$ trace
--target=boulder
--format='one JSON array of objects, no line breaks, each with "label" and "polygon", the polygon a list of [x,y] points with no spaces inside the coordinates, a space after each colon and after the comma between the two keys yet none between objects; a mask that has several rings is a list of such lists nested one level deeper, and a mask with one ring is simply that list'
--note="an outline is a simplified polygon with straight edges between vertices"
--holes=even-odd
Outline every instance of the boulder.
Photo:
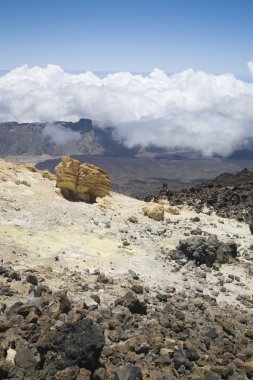
[{"label": "boulder", "polygon": [[31,367],[35,367],[36,361],[36,360],[31,350],[27,348],[24,348],[17,351],[14,360],[16,365],[19,367],[26,369]]},{"label": "boulder", "polygon": [[[46,358],[45,366],[57,367],[63,369],[70,367],[78,366],[93,371],[98,367],[100,356],[105,343],[104,335],[99,328],[96,327],[90,319],[86,318],[77,321],[70,321],[64,324],[58,331],[50,330],[40,336],[37,345],[37,349],[41,356]],[[50,351],[55,351],[58,355],[53,359],[45,354]]]},{"label": "boulder", "polygon": [[137,366],[131,364],[127,364],[127,365],[120,367],[116,372],[114,376],[114,380],[142,380],[143,378],[142,372],[140,368]]},{"label": "boulder", "polygon": [[73,196],[77,191],[76,186],[77,188],[77,179],[79,174],[80,162],[77,160],[73,159],[69,157],[61,157],[61,162],[57,165],[55,169],[56,175],[56,186],[60,188],[65,195],[73,193]]},{"label": "boulder", "polygon": [[143,212],[145,216],[147,216],[152,219],[158,221],[164,220],[164,208],[162,205],[154,204],[153,205],[152,203],[147,206],[143,208]]},{"label": "boulder", "polygon": [[116,300],[115,304],[118,305],[122,305],[128,308],[131,313],[136,314],[147,314],[147,307],[146,303],[141,301],[136,297],[134,295],[132,292],[127,292],[124,296],[123,298]]},{"label": "boulder", "polygon": [[165,212],[175,215],[179,215],[180,213],[179,209],[177,207],[173,206],[171,206],[169,202],[168,201],[168,200],[163,199],[159,199],[158,202],[158,204],[163,206]]},{"label": "boulder", "polygon": [[131,215],[128,219],[131,223],[138,223],[138,219],[135,215]]},{"label": "boulder", "polygon": [[46,179],[50,179],[48,180],[53,181],[56,179],[56,176],[48,170],[43,170],[42,173],[42,177]]},{"label": "boulder", "polygon": [[192,237],[186,240],[182,240],[180,241],[177,249],[185,255],[189,259],[195,261],[197,265],[205,264],[210,267],[216,262],[223,263],[228,263],[232,261],[237,255],[237,244],[233,241],[229,241],[225,243],[219,241],[216,236],[210,236],[209,238],[199,237]]},{"label": "boulder", "polygon": [[168,205],[166,205],[168,206],[164,205],[164,211],[170,214],[177,215],[181,214],[180,213],[179,209],[177,207]]},{"label": "boulder", "polygon": [[97,197],[103,197],[109,194],[111,186],[111,182],[107,173],[102,169],[94,165],[88,164],[86,163],[82,164],[77,160],[67,157],[62,157],[61,163],[57,165],[55,169],[56,175],[56,186],[61,189],[61,191],[64,197],[70,200],[83,201],[90,203],[95,202]]}]

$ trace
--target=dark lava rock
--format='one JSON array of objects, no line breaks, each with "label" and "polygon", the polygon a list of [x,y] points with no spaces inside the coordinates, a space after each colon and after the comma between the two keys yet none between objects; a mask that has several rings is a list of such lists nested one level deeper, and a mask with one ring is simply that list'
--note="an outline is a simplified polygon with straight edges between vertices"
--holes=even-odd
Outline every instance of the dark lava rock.
[{"label": "dark lava rock", "polygon": [[167,302],[168,297],[166,296],[168,295],[164,294],[158,293],[156,296],[157,299],[161,302]]},{"label": "dark lava rock", "polygon": [[0,286],[0,296],[13,296],[13,294],[14,294],[12,290],[11,290],[9,285],[4,285],[6,286]]},{"label": "dark lava rock", "polygon": [[49,331],[45,339],[43,340],[42,345],[38,345],[37,349],[43,354],[48,350],[57,352],[61,355],[63,362],[61,365],[63,368],[70,367],[77,365],[93,371],[98,367],[100,356],[105,343],[105,339],[103,333],[96,327],[95,327],[90,319],[82,319],[76,322],[64,324],[59,332]]},{"label": "dark lava rock", "polygon": [[123,298],[116,301],[116,305],[118,304],[122,305],[126,307],[130,310],[131,313],[136,314],[147,314],[147,305],[143,302],[142,302],[137,298],[131,292],[127,292]]},{"label": "dark lava rock", "polygon": [[186,350],[185,353],[186,358],[190,360],[191,361],[198,361],[200,357],[196,350],[197,349],[191,348],[190,348]]},{"label": "dark lava rock", "polygon": [[253,172],[247,169],[244,169],[236,174],[226,173],[220,175],[214,179],[203,184],[183,189],[171,189],[165,188],[160,191],[159,194],[150,196],[144,199],[149,202],[152,198],[155,202],[161,199],[167,198],[172,205],[187,204],[194,207],[197,212],[200,212],[206,205],[213,208],[219,216],[223,217],[234,218],[238,220],[243,220],[252,226],[253,222],[253,211],[252,207],[253,201]]},{"label": "dark lava rock", "polygon": [[203,237],[192,237],[186,240],[181,240],[177,248],[180,251],[190,260],[194,260],[197,265],[205,264],[210,267],[217,261],[220,263],[227,263],[231,261],[231,259],[235,258],[237,254],[237,247],[236,243],[232,241],[225,243],[219,241],[216,236],[211,236],[207,238]]},{"label": "dark lava rock", "polygon": [[[235,303],[217,304],[214,299],[203,292],[205,282],[195,289],[190,287],[182,290],[170,286],[150,288],[150,293],[145,289],[145,300],[134,292],[133,284],[139,284],[128,276],[128,283],[123,283],[119,290],[132,288],[132,292],[127,293],[115,302],[116,306],[107,303],[101,296],[101,305],[95,309],[88,307],[85,311],[81,306],[88,296],[80,291],[80,297],[74,295],[75,289],[79,289],[81,279],[77,279],[77,287],[70,288],[68,293],[62,289],[53,293],[41,281],[38,287],[32,286],[33,293],[22,293],[22,302],[12,303],[13,298],[6,298],[5,305],[0,306],[0,379],[29,379],[82,380],[86,379],[101,380],[121,380],[149,378],[150,380],[199,379],[214,380],[219,379],[240,380],[253,378],[253,335],[252,302],[243,309]],[[221,242],[204,239],[202,243],[216,255]],[[229,243],[221,247],[230,251],[232,257],[236,251],[236,245]],[[9,361],[10,347],[17,352],[14,365]],[[181,259],[182,266],[187,261],[182,251],[177,251]],[[89,302],[99,301],[95,293],[89,298]],[[216,273],[220,284],[226,281]],[[104,290],[110,292],[112,287],[103,285]],[[34,298],[36,289],[42,298]],[[70,293],[72,305],[66,297]],[[105,330],[106,342],[103,334],[100,328]],[[31,287],[29,283],[24,283],[27,289]],[[112,289],[113,297],[117,288]],[[233,274],[234,281],[238,278]],[[206,273],[204,266],[202,273]],[[85,281],[89,282],[88,275]]]},{"label": "dark lava rock", "polygon": [[41,297],[42,295],[42,294],[46,293],[51,294],[52,292],[49,288],[48,286],[42,284],[38,286],[34,291],[34,297]]},{"label": "dark lava rock", "polygon": [[93,380],[106,380],[108,379],[107,372],[105,368],[99,367],[101,368],[99,368],[94,372],[93,376]]},{"label": "dark lava rock", "polygon": [[217,338],[219,334],[217,330],[214,328],[209,328],[206,334],[209,338],[213,340],[213,339]]},{"label": "dark lava rock", "polygon": [[65,294],[60,297],[60,309],[61,313],[66,313],[67,315],[71,309],[71,304],[69,300]]},{"label": "dark lava rock", "polygon": [[[54,379],[57,380],[74,380],[78,379],[78,376],[79,370],[78,366],[72,366],[74,367],[65,368],[64,370],[58,371],[55,375]],[[86,377],[87,379],[91,377]],[[83,377],[82,379],[84,379]]]},{"label": "dark lava rock", "polygon": [[221,380],[222,378],[221,376],[216,373],[212,371],[206,371],[204,375],[203,380]]},{"label": "dark lava rock", "polygon": [[101,301],[99,296],[97,294],[93,294],[89,297],[92,299],[99,305]]},{"label": "dark lava rock", "polygon": [[253,329],[250,329],[245,332],[245,336],[248,338],[253,339]]},{"label": "dark lava rock", "polygon": [[11,307],[6,310],[6,314],[10,317],[16,315],[20,315],[26,318],[30,312],[31,309],[33,309],[36,314],[40,316],[42,312],[43,307],[41,302],[36,300],[32,300],[25,303],[19,302],[14,303]]},{"label": "dark lava rock", "polygon": [[8,273],[8,269],[6,267],[2,266],[0,266],[0,275],[4,275]]},{"label": "dark lava rock", "polygon": [[143,286],[135,284],[134,284],[131,289],[133,290],[131,291],[133,291],[137,294],[143,294]]},{"label": "dark lava rock", "polygon": [[108,283],[108,279],[105,275],[104,273],[100,273],[97,278],[97,282],[99,283],[103,283],[104,284]]},{"label": "dark lava rock", "polygon": [[10,273],[9,277],[14,280],[16,281],[20,281],[21,280],[21,276],[19,272],[15,271],[14,271]]},{"label": "dark lava rock", "polygon": [[37,286],[38,284],[38,280],[36,276],[32,274],[29,274],[27,277],[27,282],[33,284],[31,285]]},{"label": "dark lava rock", "polygon": [[177,369],[186,363],[187,359],[183,354],[182,352],[175,352],[174,356],[173,357],[173,363],[175,368]]},{"label": "dark lava rock", "polygon": [[128,364],[128,365],[121,367],[117,370],[114,376],[114,380],[142,380],[143,378],[142,372],[140,368],[139,367],[134,365]]},{"label": "dark lava rock", "polygon": [[33,354],[30,349],[26,348],[18,350],[15,356],[15,363],[17,366],[25,369],[30,368],[35,366],[36,362],[36,360]]}]

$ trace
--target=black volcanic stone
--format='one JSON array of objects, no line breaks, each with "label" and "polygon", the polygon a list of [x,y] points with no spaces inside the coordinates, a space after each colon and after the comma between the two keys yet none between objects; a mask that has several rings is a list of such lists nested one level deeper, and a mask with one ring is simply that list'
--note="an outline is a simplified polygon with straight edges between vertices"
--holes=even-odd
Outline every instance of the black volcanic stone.
[{"label": "black volcanic stone", "polygon": [[191,348],[189,350],[188,348],[185,352],[185,354],[186,358],[190,360],[191,361],[197,361],[200,357],[196,350],[197,349]]},{"label": "black volcanic stone", "polygon": [[38,280],[36,276],[31,274],[30,273],[27,277],[27,282],[33,284],[31,285],[37,286],[38,284]]},{"label": "black volcanic stone", "polygon": [[60,298],[60,309],[61,313],[66,313],[67,315],[71,309],[71,304],[69,300],[66,295],[62,295]]},{"label": "black volcanic stone", "polygon": [[134,284],[131,289],[137,294],[143,294],[143,287],[142,285]]},{"label": "black volcanic stone", "polygon": [[14,271],[12,272],[11,272],[9,277],[14,280],[19,281],[21,280],[21,276],[19,272],[15,271]]},{"label": "black volcanic stone", "polygon": [[167,198],[172,205],[183,204],[187,204],[193,207],[199,213],[205,205],[215,210],[219,216],[223,217],[234,218],[240,221],[244,221],[251,225],[253,224],[253,210],[252,206],[253,202],[253,172],[247,169],[245,169],[235,174],[225,173],[220,175],[214,179],[205,183],[189,188],[179,189],[163,189],[156,195],[146,197],[145,200],[153,199],[157,201],[161,199]]},{"label": "black volcanic stone", "polygon": [[221,376],[216,373],[212,371],[208,371],[206,372],[205,373],[203,379],[204,380],[221,380],[222,378]]},{"label": "black volcanic stone", "polygon": [[130,310],[131,313],[136,314],[147,314],[147,305],[143,302],[142,302],[136,297],[135,297],[133,293],[129,292],[125,294],[125,295],[123,298],[116,301],[116,305],[118,304],[122,305],[126,307]]},{"label": "black volcanic stone", "polygon": [[216,236],[211,236],[207,238],[203,237],[192,237],[186,240],[181,240],[178,245],[177,249],[181,252],[190,260],[194,260],[197,265],[205,264],[209,267],[213,265],[215,261],[221,263],[228,263],[232,259],[237,256],[237,247],[236,243],[232,241],[225,243],[219,241]]},{"label": "black volcanic stone", "polygon": [[168,297],[167,296],[167,295],[159,293],[156,295],[156,298],[161,302],[167,302]]},{"label": "black volcanic stone", "polygon": [[127,365],[122,367],[121,367],[117,370],[114,376],[114,380],[142,380],[143,378],[142,372],[140,368],[137,366],[130,364]]},{"label": "black volcanic stone", "polygon": [[27,348],[23,348],[23,349],[18,350],[15,356],[15,364],[19,367],[26,369],[27,368],[34,367],[36,362],[36,360],[31,350]]},{"label": "black volcanic stone", "polygon": [[8,273],[8,269],[6,267],[2,266],[0,266],[0,275],[3,275]]},{"label": "black volcanic stone", "polygon": [[174,356],[173,357],[173,363],[175,368],[177,369],[183,365],[185,365],[185,364],[187,360],[183,353],[181,352],[175,352]]},{"label": "black volcanic stone", "polygon": [[6,286],[0,286],[0,296],[13,296],[13,294],[14,294],[12,290],[11,290],[9,285],[4,285]]},{"label": "black volcanic stone", "polygon": [[59,358],[56,356],[54,360],[49,357],[46,361],[44,367],[53,368],[57,368],[59,371],[69,367],[78,366],[93,371],[98,367],[100,356],[105,343],[105,339],[103,334],[93,323],[90,319],[81,319],[80,321],[65,323],[59,331],[49,331],[42,336],[40,338],[37,344],[37,349],[43,359],[50,350],[59,354]]}]

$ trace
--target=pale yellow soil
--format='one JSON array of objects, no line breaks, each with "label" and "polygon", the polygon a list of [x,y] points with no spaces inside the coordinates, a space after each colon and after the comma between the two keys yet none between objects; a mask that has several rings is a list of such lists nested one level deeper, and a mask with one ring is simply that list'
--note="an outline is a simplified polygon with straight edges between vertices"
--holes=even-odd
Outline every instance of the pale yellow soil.
[{"label": "pale yellow soil", "polygon": [[[130,269],[139,274],[144,284],[152,286],[175,286],[181,289],[187,284],[191,286],[199,286],[199,280],[191,270],[184,273],[184,269],[174,273],[172,263],[164,260],[161,248],[175,248],[179,240],[187,237],[183,234],[199,227],[204,231],[217,235],[222,240],[235,239],[239,245],[239,250],[243,260],[244,250],[253,244],[248,225],[232,220],[219,218],[215,214],[209,215],[202,213],[198,215],[201,219],[201,223],[193,223],[190,219],[198,214],[185,207],[180,210],[180,215],[165,214],[165,221],[157,222],[143,215],[144,202],[116,193],[98,200],[96,204],[89,204],[78,202],[70,202],[63,198],[59,190],[55,186],[55,182],[42,177],[42,172],[33,172],[24,165],[17,165],[0,160],[0,236],[1,242],[0,259],[4,262],[14,263],[17,269],[39,268],[41,270],[50,266],[56,275],[51,277],[51,282],[57,283],[58,279],[57,273],[64,273],[64,269],[81,271],[98,269],[115,277],[119,278]],[[238,261],[231,265],[223,265],[221,270],[224,275],[233,274],[240,276],[243,286],[234,283],[224,284],[231,291],[225,294],[220,293],[217,301],[236,302],[237,294],[252,294],[253,286],[253,281],[244,266]],[[216,286],[217,279],[215,271],[208,273],[205,282],[204,291],[210,293]],[[131,216],[136,216],[139,223],[132,223],[127,219]]]}]

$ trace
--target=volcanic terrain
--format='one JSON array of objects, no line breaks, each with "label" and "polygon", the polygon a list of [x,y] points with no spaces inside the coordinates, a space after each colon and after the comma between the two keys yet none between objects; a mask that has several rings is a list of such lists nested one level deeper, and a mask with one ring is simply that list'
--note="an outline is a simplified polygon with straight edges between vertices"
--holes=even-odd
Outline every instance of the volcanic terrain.
[{"label": "volcanic terrain", "polygon": [[[246,220],[238,220],[217,215],[214,208],[204,201],[201,209],[177,201],[177,208],[171,207],[166,202],[148,203],[114,192],[103,198],[97,198],[97,203],[72,202],[64,198],[56,185],[55,177],[48,172],[40,171],[31,165],[19,165],[0,160],[0,225],[1,247],[0,286],[1,302],[0,331],[1,339],[0,362],[0,379],[114,379],[118,380],[137,379],[205,379],[253,379],[253,324],[252,313],[253,303],[252,292],[253,288],[252,271],[253,249],[251,232]],[[155,220],[154,214],[142,210],[146,208],[163,207],[163,215]]]}]

